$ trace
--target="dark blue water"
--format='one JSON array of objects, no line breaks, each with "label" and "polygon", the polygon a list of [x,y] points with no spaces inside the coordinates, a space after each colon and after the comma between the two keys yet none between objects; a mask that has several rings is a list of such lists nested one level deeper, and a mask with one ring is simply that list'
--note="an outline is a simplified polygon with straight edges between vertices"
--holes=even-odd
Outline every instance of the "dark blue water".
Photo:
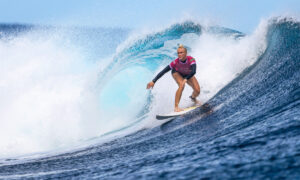
[{"label": "dark blue water", "polygon": [[[43,179],[60,178],[89,179],[93,178],[102,179],[233,179],[300,179],[300,43],[300,23],[287,19],[270,20],[267,35],[267,48],[254,64],[247,68],[237,77],[223,88],[207,102],[206,106],[195,110],[191,113],[173,120],[154,128],[144,129],[129,135],[101,144],[95,144],[81,150],[38,158],[26,159],[19,158],[15,159],[7,159],[0,164],[0,178],[23,179],[39,178]],[[175,26],[168,30],[168,36],[156,34],[154,37],[164,38],[181,36],[181,32],[201,34],[201,26],[193,26],[195,29],[187,28],[183,25],[180,30]],[[134,56],[146,49],[160,47],[161,43],[151,36],[137,49],[135,43],[130,51]],[[243,38],[241,34],[236,38]],[[155,65],[149,68],[155,69]]]}]

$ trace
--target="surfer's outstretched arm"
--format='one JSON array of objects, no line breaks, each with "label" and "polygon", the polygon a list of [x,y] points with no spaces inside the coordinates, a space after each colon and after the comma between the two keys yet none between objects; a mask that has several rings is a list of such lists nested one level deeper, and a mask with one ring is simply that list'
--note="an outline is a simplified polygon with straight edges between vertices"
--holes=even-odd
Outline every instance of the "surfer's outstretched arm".
[{"label": "surfer's outstretched arm", "polygon": [[159,78],[160,78],[166,73],[171,70],[170,66],[168,64],[153,80],[147,84],[147,89],[149,89],[153,87],[154,87],[154,85]]},{"label": "surfer's outstretched arm", "polygon": [[170,66],[168,64],[156,77],[152,80],[155,84],[156,82],[159,78],[160,78],[166,73],[171,70]]}]

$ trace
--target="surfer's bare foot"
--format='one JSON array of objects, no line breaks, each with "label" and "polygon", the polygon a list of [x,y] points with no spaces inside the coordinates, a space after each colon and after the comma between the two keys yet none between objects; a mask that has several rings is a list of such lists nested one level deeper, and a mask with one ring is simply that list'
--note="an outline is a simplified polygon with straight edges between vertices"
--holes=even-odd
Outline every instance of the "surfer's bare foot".
[{"label": "surfer's bare foot", "polygon": [[175,107],[174,111],[177,112],[183,111],[184,110],[178,107]]},{"label": "surfer's bare foot", "polygon": [[197,105],[203,105],[199,102],[201,101],[199,101],[195,98],[194,98],[191,96],[188,97]]}]

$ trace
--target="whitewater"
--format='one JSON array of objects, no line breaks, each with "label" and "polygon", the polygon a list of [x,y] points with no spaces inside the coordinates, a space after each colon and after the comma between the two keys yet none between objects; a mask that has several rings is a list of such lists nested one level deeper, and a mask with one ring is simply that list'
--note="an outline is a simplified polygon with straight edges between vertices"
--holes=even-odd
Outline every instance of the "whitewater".
[{"label": "whitewater", "polygon": [[[299,141],[300,113],[300,23],[298,19],[289,17],[275,17],[261,21],[254,33],[248,34],[218,26],[205,25],[195,21],[183,21],[153,30],[140,31],[127,29],[107,28],[60,27],[14,24],[0,24],[0,179],[58,178],[141,179],[174,179],[178,178],[189,179],[228,179],[233,177],[247,179],[283,178],[292,179],[300,179],[300,145]],[[155,84],[154,90],[146,90],[146,84],[153,79],[156,74],[177,57],[176,50],[180,43],[187,47],[189,55],[195,57],[197,64],[196,76],[201,87],[200,102],[208,104],[213,111],[209,112],[203,107],[167,122],[155,120],[155,114],[172,112],[174,105],[174,99],[177,86],[169,72]],[[191,104],[188,97],[192,92],[191,87],[186,87],[179,106],[185,107]]]}]

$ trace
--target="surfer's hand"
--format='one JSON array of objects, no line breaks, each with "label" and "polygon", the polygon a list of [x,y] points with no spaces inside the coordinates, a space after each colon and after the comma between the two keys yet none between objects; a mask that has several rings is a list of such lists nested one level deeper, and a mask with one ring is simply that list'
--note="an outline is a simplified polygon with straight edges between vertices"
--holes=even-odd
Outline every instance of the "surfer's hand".
[{"label": "surfer's hand", "polygon": [[152,81],[147,84],[147,89],[153,88],[155,83]]}]

